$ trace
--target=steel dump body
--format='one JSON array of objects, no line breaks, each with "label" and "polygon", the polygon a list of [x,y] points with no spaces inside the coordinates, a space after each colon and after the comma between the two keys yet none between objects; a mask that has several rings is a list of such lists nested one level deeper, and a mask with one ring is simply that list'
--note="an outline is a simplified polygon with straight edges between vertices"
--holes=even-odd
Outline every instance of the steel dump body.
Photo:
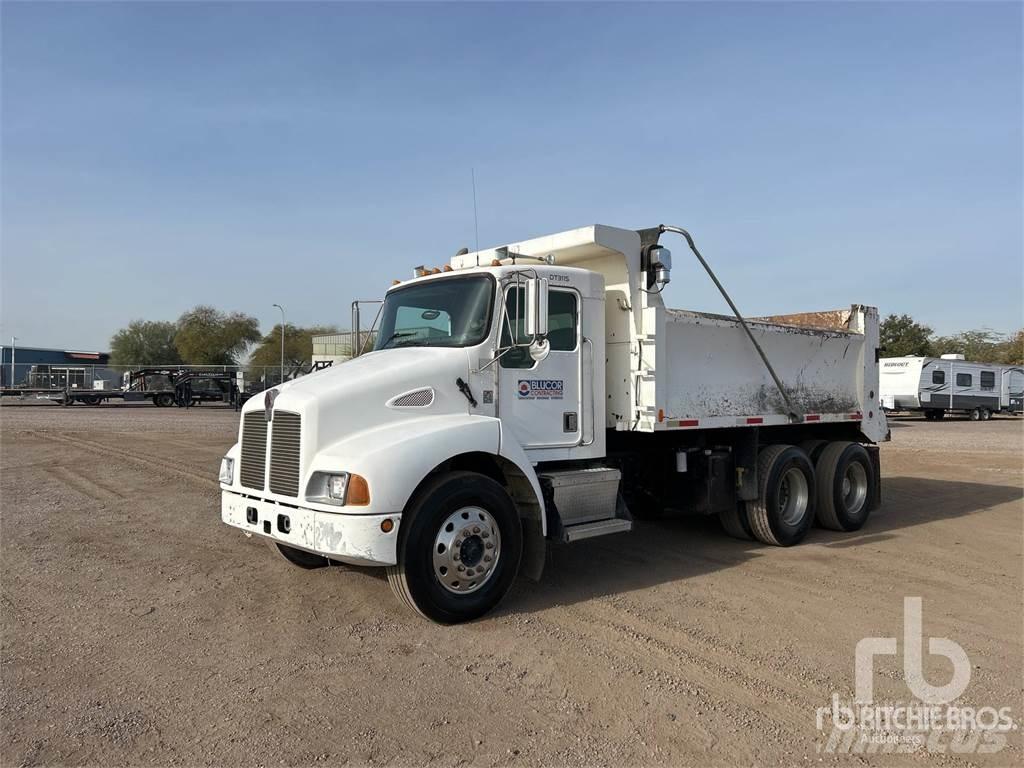
[{"label": "steel dump body", "polygon": [[[877,313],[871,308],[855,306],[848,310],[747,320],[748,327],[770,361],[785,390],[784,398],[740,323],[732,317],[672,309],[663,310],[664,355],[655,369],[665,371],[663,376],[654,376],[660,422],[670,428],[708,428],[789,423],[795,421],[877,420],[873,403],[877,386]],[[879,440],[883,433],[866,424],[876,434],[868,436]]]}]

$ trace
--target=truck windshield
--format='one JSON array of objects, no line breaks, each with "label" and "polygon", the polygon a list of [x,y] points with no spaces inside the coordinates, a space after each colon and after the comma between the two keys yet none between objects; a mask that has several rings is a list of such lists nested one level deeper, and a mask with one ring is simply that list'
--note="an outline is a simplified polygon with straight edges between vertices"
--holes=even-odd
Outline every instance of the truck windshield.
[{"label": "truck windshield", "polygon": [[455,347],[471,346],[482,342],[488,334],[493,303],[493,280],[488,276],[478,276],[443,278],[392,290],[386,296],[381,315],[381,323],[374,347],[375,350],[414,346]]}]

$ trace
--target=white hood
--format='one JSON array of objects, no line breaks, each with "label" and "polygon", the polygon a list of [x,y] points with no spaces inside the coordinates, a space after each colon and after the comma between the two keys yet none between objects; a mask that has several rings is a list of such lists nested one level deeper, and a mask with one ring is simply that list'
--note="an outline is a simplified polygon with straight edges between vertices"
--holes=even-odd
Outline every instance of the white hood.
[{"label": "white hood", "polygon": [[[429,415],[465,414],[470,410],[468,401],[458,388],[456,379],[469,380],[469,356],[464,348],[408,347],[371,352],[354,359],[288,382],[276,388],[278,394],[273,404],[273,410],[298,413],[302,418],[303,446],[305,450],[318,450],[362,430]],[[393,397],[429,387],[434,390],[433,401],[428,407],[394,408],[386,405]],[[264,410],[264,394],[258,394],[245,403],[244,412]]]}]

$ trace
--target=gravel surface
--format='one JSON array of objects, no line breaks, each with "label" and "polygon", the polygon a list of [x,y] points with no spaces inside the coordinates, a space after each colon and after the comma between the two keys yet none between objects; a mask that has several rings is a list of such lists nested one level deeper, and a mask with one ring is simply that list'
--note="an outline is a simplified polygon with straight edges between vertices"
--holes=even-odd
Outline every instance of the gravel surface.
[{"label": "gravel surface", "polygon": [[[342,568],[303,572],[272,556],[265,546],[218,522],[218,459],[235,439],[238,414],[209,405],[184,411],[150,406],[0,407],[2,530],[0,561],[3,645],[0,660],[0,765],[462,765],[778,765],[863,762],[892,765],[1013,765],[1023,760],[1019,730],[996,755],[865,755],[840,758],[819,751],[826,738],[815,728],[815,711],[838,696],[852,699],[854,646],[865,636],[902,636],[903,596],[923,596],[925,636],[949,637],[963,646],[974,668],[962,704],[1011,708],[1022,722],[1022,420],[1001,418],[985,423],[893,419],[893,441],[882,448],[885,502],[860,533],[842,534],[815,529],[801,547],[779,549],[725,538],[713,520],[691,519],[640,523],[632,534],[554,547],[542,582],[520,581],[495,614],[472,624],[448,628],[430,624],[400,607],[379,571]],[[898,658],[876,660],[876,698],[907,699]],[[926,654],[925,676],[937,685],[949,680],[949,664]]]}]

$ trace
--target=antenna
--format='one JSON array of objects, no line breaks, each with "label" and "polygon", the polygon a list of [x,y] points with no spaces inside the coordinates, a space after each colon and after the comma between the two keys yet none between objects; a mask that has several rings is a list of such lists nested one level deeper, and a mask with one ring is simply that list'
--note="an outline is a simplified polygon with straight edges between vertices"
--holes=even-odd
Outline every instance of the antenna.
[{"label": "antenna", "polygon": [[474,224],[475,238],[475,244],[477,267],[479,267],[479,240],[478,227],[477,204],[475,178],[475,168],[471,167],[471,172],[473,199]]}]

